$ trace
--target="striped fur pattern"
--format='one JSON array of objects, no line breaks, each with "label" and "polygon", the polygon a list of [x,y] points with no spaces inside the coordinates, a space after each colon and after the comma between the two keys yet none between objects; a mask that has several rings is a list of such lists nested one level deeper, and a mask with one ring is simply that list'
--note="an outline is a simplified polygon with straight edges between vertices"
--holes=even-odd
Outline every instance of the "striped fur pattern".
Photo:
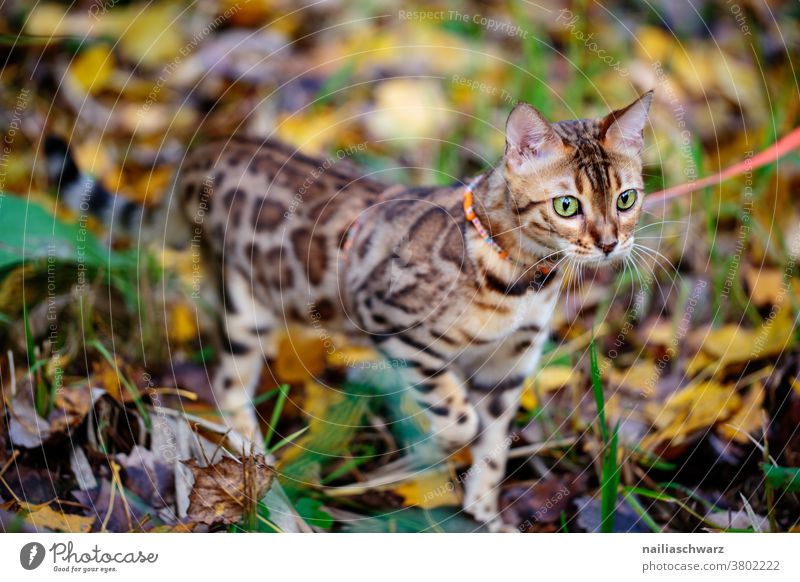
[{"label": "striped fur pattern", "polygon": [[[469,445],[474,463],[465,480],[464,508],[478,520],[498,528],[497,488],[503,477],[511,423],[515,415],[524,379],[536,370],[568,261],[603,266],[620,260],[630,251],[643,197],[640,151],[650,92],[626,108],[599,119],[548,123],[533,107],[520,103],[508,117],[506,155],[474,188],[475,210],[484,226],[510,257],[504,261],[465,218],[462,206],[463,186],[408,189],[384,184],[337,164],[328,166],[276,142],[253,142],[237,139],[201,146],[187,157],[175,185],[165,231],[187,233],[200,241],[207,264],[214,265],[219,280],[221,357],[214,381],[220,405],[231,425],[248,438],[259,441],[258,424],[251,401],[262,367],[275,358],[274,332],[294,323],[322,326],[328,331],[354,334],[367,339],[388,358],[401,362],[408,389],[430,418],[431,432],[449,451]],[[554,212],[554,200],[567,194],[580,201],[580,214],[566,218]],[[622,212],[616,205],[619,193],[632,189],[639,193],[635,206]]]}]

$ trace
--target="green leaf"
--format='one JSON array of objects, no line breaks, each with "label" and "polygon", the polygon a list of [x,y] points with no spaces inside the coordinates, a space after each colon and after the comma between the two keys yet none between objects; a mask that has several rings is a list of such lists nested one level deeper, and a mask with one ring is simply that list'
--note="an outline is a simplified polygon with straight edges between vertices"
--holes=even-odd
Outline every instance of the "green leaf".
[{"label": "green leaf", "polygon": [[120,259],[117,254],[104,247],[85,227],[64,223],[37,204],[15,196],[0,193],[0,270],[6,270],[27,262],[38,260],[46,260],[70,263],[87,267],[115,266]]},{"label": "green leaf", "polygon": [[773,487],[790,492],[800,492],[800,468],[795,468],[783,467],[762,463],[762,468],[766,478]]},{"label": "green leaf", "polygon": [[302,497],[295,504],[295,508],[297,512],[308,524],[321,529],[328,530],[332,527],[334,521],[331,515],[321,509],[323,505],[321,501],[306,497]]}]

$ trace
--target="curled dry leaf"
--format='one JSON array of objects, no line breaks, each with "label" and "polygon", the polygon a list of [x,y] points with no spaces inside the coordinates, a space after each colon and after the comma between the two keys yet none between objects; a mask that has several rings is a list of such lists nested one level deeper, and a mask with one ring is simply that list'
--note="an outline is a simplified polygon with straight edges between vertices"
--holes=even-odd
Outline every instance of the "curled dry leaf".
[{"label": "curled dry leaf", "polygon": [[256,503],[267,493],[274,476],[274,470],[268,466],[262,455],[237,460],[226,456],[218,463],[201,468],[194,459],[186,462],[194,477],[194,485],[190,493],[188,515],[191,520],[207,524],[217,523],[232,524],[241,521],[246,510],[254,508]]}]

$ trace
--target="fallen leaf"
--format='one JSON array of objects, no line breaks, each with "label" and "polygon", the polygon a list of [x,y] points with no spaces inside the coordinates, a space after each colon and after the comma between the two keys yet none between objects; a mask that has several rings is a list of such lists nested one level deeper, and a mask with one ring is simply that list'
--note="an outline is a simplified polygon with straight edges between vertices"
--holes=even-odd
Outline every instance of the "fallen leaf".
[{"label": "fallen leaf", "polygon": [[579,476],[574,479],[570,475],[560,476],[551,475],[534,483],[514,485],[504,489],[500,497],[504,521],[526,530],[531,526],[533,522],[550,523],[558,521],[561,511],[567,507],[573,497],[585,491],[585,479]]},{"label": "fallen leaf", "polygon": [[13,447],[34,448],[39,446],[50,437],[51,431],[49,423],[37,414],[32,404],[21,398],[16,398],[9,408],[9,437]]},{"label": "fallen leaf", "polygon": [[326,346],[319,338],[309,334],[295,331],[289,331],[281,336],[278,343],[278,350],[275,365],[275,371],[281,380],[288,383],[302,382],[317,377],[326,369]]},{"label": "fallen leaf", "polygon": [[246,510],[252,510],[255,505],[267,492],[274,476],[274,470],[267,465],[263,456],[259,455],[253,458],[246,458],[240,461],[227,457],[215,464],[201,468],[194,459],[185,463],[193,473],[195,481],[190,494],[190,503],[187,515],[191,520],[207,524],[219,523],[230,524],[240,522]]},{"label": "fallen leaf", "polygon": [[173,306],[169,316],[170,321],[169,332],[170,339],[176,343],[182,344],[198,338],[198,330],[196,322],[196,312],[183,303],[179,303]]},{"label": "fallen leaf", "polygon": [[760,382],[753,385],[749,390],[743,400],[740,408],[726,423],[719,427],[718,432],[723,436],[743,444],[747,444],[750,440],[749,435],[757,435],[761,429],[763,424],[763,405],[765,393],[763,385]]},{"label": "fallen leaf", "polygon": [[84,93],[95,94],[100,93],[105,87],[115,67],[115,59],[110,47],[105,44],[95,44],[82,51],[72,62],[69,69],[70,77]]},{"label": "fallen leaf", "polygon": [[38,529],[44,529],[72,533],[86,533],[90,531],[94,521],[94,517],[88,517],[72,514],[67,514],[53,509],[49,506],[44,506],[31,510],[23,519]]},{"label": "fallen leaf", "polygon": [[135,445],[129,454],[119,453],[116,457],[124,473],[123,481],[126,488],[132,492],[152,507],[157,509],[168,506],[174,502],[174,480],[175,476],[172,468],[163,463],[153,452],[141,446]]},{"label": "fallen leaf", "polygon": [[548,366],[538,371],[533,375],[526,379],[521,398],[521,405],[524,409],[529,411],[535,409],[539,404],[539,397],[543,394],[557,390],[567,386],[578,379],[579,375],[572,367],[566,366]]},{"label": "fallen leaf", "polygon": [[721,421],[728,420],[741,406],[741,399],[732,387],[724,386],[712,381],[708,381],[684,388],[672,395],[663,403],[651,402],[644,409],[658,430],[644,439],[641,446],[648,449],[657,443],[667,441],[674,445],[681,444],[687,436],[698,430],[708,428]]},{"label": "fallen leaf", "polygon": [[460,490],[452,482],[447,472],[432,470],[417,474],[414,478],[403,481],[400,485],[393,488],[394,492],[403,498],[403,506],[413,506],[425,509],[431,509],[443,506],[456,506],[460,504]]},{"label": "fallen leaf", "polygon": [[449,126],[452,116],[444,97],[440,83],[424,79],[395,79],[382,82],[375,91],[376,102],[375,109],[367,118],[367,125],[372,134],[378,139],[394,140],[401,139],[419,139],[440,137]]}]

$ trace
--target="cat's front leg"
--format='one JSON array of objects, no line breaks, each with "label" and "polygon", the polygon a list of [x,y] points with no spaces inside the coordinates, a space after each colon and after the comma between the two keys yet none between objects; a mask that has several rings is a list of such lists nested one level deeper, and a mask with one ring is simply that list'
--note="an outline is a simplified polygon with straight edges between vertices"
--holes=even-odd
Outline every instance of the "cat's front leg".
[{"label": "cat's front leg", "polygon": [[473,392],[474,405],[479,416],[481,429],[471,446],[473,463],[467,473],[464,483],[464,509],[478,521],[487,525],[491,531],[498,531],[504,528],[498,512],[499,487],[504,477],[508,451],[511,443],[510,426],[517,410],[522,388],[522,379],[513,378],[513,382],[507,385],[498,382],[498,387],[489,392]]},{"label": "cat's front leg", "polygon": [[509,448],[512,442],[511,425],[517,411],[525,379],[534,371],[538,363],[547,332],[536,326],[514,333],[499,346],[491,349],[491,354],[481,354],[478,359],[482,363],[472,375],[470,382],[470,397],[479,416],[481,430],[471,445],[473,464],[466,475],[464,483],[464,509],[477,520],[488,525],[491,531],[507,530],[501,519],[498,510],[499,487],[504,477]]}]

